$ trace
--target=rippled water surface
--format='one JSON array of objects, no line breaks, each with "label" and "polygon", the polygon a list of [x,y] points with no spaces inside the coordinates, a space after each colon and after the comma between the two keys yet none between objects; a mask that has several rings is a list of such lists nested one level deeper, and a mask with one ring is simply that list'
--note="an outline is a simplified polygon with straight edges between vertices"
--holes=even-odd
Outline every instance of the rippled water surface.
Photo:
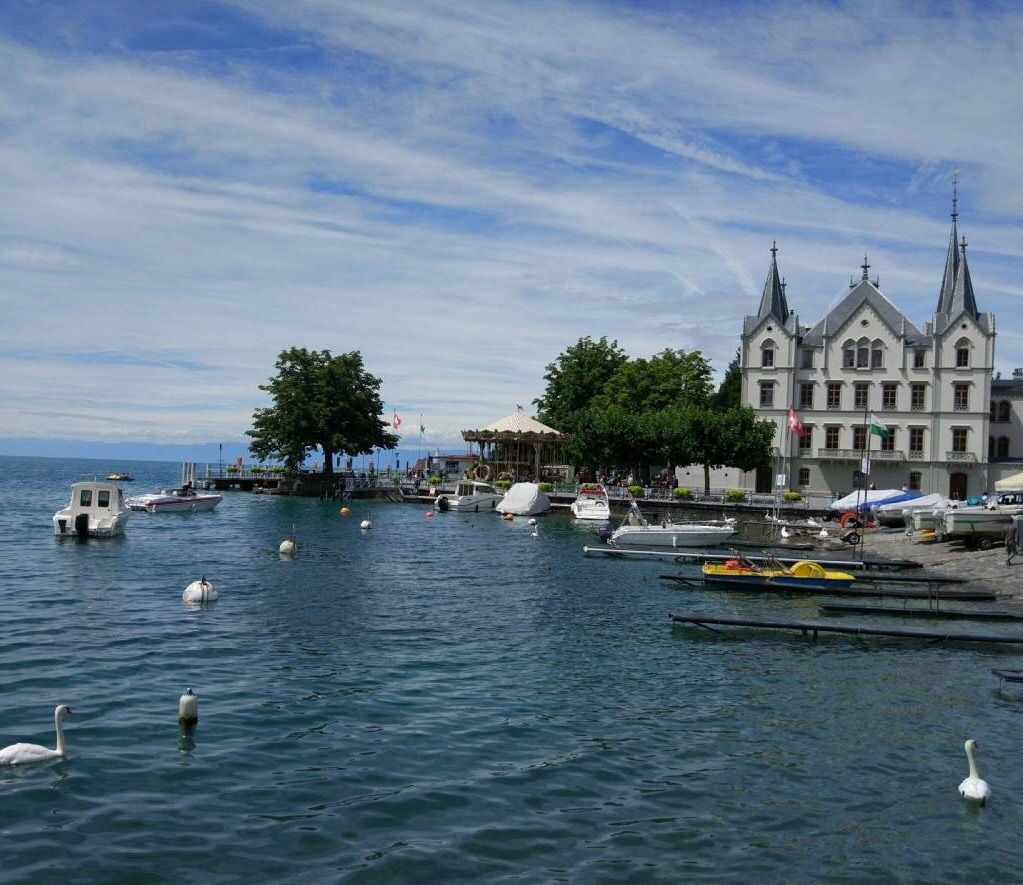
[{"label": "rippled water surface", "polygon": [[[1017,653],[889,640],[709,633],[669,625],[670,610],[818,616],[812,601],[684,589],[657,579],[675,565],[584,558],[593,531],[558,515],[542,518],[535,538],[525,520],[447,513],[428,518],[424,506],[356,502],[352,518],[340,516],[338,503],[231,492],[212,514],[133,514],[124,539],[81,542],[53,538],[50,519],[82,475],[129,468],[131,494],[174,482],[179,465],[0,458],[0,742],[53,742],[52,711],[57,702],[71,704],[66,761],[0,771],[0,880],[80,882],[563,881],[911,882],[1014,881],[1023,865],[1023,699],[999,687],[990,667],[1020,667]],[[993,801],[978,813],[962,805],[955,788],[966,773],[963,739],[978,738],[981,773],[992,783]],[[202,609],[181,603],[181,589],[203,573],[223,592],[219,601]],[[200,698],[200,724],[190,737],[177,724],[177,697],[190,685]],[[295,526],[298,556],[284,561],[276,550]]]}]

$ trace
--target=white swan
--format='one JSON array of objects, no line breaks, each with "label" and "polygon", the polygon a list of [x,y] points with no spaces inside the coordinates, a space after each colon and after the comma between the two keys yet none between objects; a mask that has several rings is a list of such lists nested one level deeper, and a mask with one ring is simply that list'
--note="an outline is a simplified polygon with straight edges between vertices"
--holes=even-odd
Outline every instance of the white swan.
[{"label": "white swan", "polygon": [[785,526],[782,526],[780,533],[782,538],[787,539],[792,535]]},{"label": "white swan", "polygon": [[219,598],[219,593],[209,581],[203,576],[200,580],[194,581],[185,587],[182,597],[183,602],[202,603],[214,601]]},{"label": "white swan", "polygon": [[54,717],[56,736],[56,749],[52,749],[39,745],[27,743],[15,743],[0,750],[0,765],[17,765],[34,763],[67,757],[62,722],[62,716],[73,712],[69,706],[62,704],[55,708]]},{"label": "white swan", "polygon": [[964,799],[976,801],[981,805],[985,804],[991,792],[988,783],[979,777],[974,758],[973,751],[977,744],[973,738],[965,741],[965,750],[969,765],[969,774],[959,785],[960,796]]},{"label": "white swan", "polygon": [[823,540],[829,537],[829,533],[828,533],[827,529],[822,527],[817,537]]}]

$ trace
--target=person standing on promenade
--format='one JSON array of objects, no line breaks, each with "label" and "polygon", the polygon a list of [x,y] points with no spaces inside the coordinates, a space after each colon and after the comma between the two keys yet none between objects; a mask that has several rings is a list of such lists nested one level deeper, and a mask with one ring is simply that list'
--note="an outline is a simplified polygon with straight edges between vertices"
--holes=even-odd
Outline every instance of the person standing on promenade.
[{"label": "person standing on promenade", "polygon": [[1015,555],[1017,555],[1018,549],[1017,529],[1014,522],[1010,522],[1005,528],[1003,533],[1006,550],[1006,565],[1010,566]]}]

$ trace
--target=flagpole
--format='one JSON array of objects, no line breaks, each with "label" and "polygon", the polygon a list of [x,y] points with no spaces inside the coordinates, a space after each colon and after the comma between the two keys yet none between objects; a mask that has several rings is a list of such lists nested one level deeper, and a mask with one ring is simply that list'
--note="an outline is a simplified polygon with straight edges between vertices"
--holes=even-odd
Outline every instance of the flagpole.
[{"label": "flagpole", "polygon": [[[865,447],[861,449],[861,465],[863,500],[865,510],[868,500],[868,495],[870,471],[870,438],[871,434],[869,428],[869,400],[864,411],[863,427],[865,436]],[[862,562],[864,555],[864,549],[866,521],[866,514],[859,509],[859,496],[857,509],[860,525],[860,557]]]}]

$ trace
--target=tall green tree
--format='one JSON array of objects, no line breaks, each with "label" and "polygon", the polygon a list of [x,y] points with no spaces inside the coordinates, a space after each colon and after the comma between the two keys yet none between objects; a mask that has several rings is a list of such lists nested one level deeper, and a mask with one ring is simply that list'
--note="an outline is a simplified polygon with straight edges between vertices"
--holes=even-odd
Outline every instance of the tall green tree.
[{"label": "tall green tree", "polygon": [[735,355],[727,368],[721,383],[714,397],[715,404],[721,411],[741,406],[741,390],[742,382],[740,362],[740,352],[737,347]]},{"label": "tall green tree", "polygon": [[586,336],[568,348],[546,367],[544,378],[547,384],[544,394],[534,402],[539,420],[562,432],[575,433],[582,413],[603,390],[606,383],[629,358],[619,347],[617,341],[609,342],[603,335],[597,342]]},{"label": "tall green tree", "polygon": [[259,459],[280,459],[290,469],[296,469],[310,452],[318,448],[322,451],[325,474],[332,474],[334,455],[343,452],[353,456],[370,452],[375,448],[394,449],[399,437],[386,431],[387,423],[381,419],[383,404],[379,394],[380,380],[365,370],[359,351],[333,356],[329,350],[311,351],[304,348],[292,348],[281,352],[275,364],[277,374],[259,389],[269,393],[273,403],[269,408],[256,409],[253,414],[253,428],[246,433],[253,439],[248,449]]},{"label": "tall green tree", "polygon": [[722,412],[714,408],[694,409],[687,414],[688,436],[692,446],[690,463],[703,465],[705,494],[710,492],[710,472],[712,468],[728,466],[747,471],[771,464],[771,445],[776,430],[775,423],[758,419],[750,407],[737,407]]},{"label": "tall green tree", "polygon": [[613,405],[642,413],[659,411],[667,408],[705,405],[713,391],[711,366],[699,351],[688,352],[668,348],[649,359],[637,359],[623,363],[605,385],[599,401],[602,405]]}]

